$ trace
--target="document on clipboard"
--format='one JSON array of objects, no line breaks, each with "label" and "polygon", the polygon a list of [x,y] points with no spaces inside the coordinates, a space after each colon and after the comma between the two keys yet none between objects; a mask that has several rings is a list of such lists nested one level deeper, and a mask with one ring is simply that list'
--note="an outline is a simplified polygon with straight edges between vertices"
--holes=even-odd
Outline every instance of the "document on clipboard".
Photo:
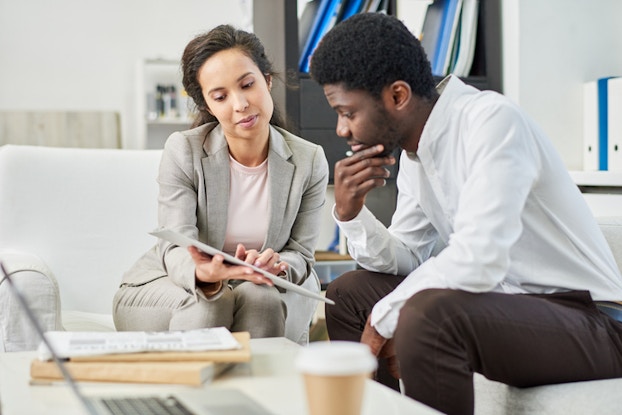
[{"label": "document on clipboard", "polygon": [[284,289],[289,290],[298,294],[324,302],[328,304],[335,305],[333,301],[319,294],[306,289],[291,282],[272,274],[262,269],[239,259],[220,250],[201,242],[169,229],[158,229],[148,233],[152,235],[182,247],[194,246],[201,251],[213,256],[216,255],[222,255],[225,261],[231,264],[244,266],[248,267],[270,279],[275,285]]}]

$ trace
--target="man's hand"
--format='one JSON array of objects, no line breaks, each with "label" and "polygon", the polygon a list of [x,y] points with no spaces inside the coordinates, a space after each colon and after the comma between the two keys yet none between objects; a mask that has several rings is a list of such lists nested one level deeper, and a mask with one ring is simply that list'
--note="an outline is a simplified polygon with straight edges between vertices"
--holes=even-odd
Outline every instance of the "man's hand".
[{"label": "man's hand", "polygon": [[335,201],[336,207],[335,212],[338,219],[342,221],[352,220],[360,211],[364,204],[366,195],[374,188],[384,186],[390,173],[384,166],[395,164],[395,157],[389,156],[378,157],[384,150],[384,145],[376,145],[356,152],[351,156],[345,158],[335,163],[334,181]]},{"label": "man's hand", "polygon": [[361,343],[368,345],[375,356],[379,358],[387,358],[388,368],[391,375],[397,379],[400,379],[399,370],[399,364],[397,360],[393,339],[387,339],[378,333],[375,328],[371,326],[371,314],[367,319],[361,338]]}]

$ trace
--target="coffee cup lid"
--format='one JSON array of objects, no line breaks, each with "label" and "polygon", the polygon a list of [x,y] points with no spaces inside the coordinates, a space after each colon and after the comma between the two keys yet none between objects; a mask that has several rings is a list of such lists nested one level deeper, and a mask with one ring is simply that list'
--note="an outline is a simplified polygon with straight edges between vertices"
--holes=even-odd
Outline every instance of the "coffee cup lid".
[{"label": "coffee cup lid", "polygon": [[377,368],[377,360],[371,352],[369,346],[358,342],[338,341],[321,341],[311,343],[300,351],[296,359],[296,366],[299,371],[305,373],[321,375],[347,375],[359,373],[371,373]]}]

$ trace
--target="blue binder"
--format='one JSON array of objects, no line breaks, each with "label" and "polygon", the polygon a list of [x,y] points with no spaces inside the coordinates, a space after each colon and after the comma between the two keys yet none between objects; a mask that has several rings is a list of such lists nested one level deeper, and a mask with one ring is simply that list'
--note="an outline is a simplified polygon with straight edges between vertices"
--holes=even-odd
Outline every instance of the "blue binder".
[{"label": "blue binder", "polygon": [[361,10],[365,2],[365,0],[348,0],[344,10],[341,17],[340,16],[340,21],[346,20],[348,18],[355,14],[359,13]]},{"label": "blue binder", "polygon": [[442,21],[435,52],[434,59],[431,63],[432,65],[432,74],[439,76],[445,76],[445,62],[448,56],[448,49],[453,46],[451,41],[452,37],[452,32],[457,18],[459,18],[458,9],[461,4],[461,0],[443,0],[443,4]]},{"label": "blue binder", "polygon": [[611,76],[597,79],[598,101],[598,170],[602,170],[604,171],[608,170],[608,83]]},{"label": "blue binder", "polygon": [[310,58],[313,52],[326,32],[332,28],[336,23],[343,5],[346,0],[322,0],[318,9],[318,12],[312,28],[300,58],[299,65],[299,72],[308,73],[310,68]]}]

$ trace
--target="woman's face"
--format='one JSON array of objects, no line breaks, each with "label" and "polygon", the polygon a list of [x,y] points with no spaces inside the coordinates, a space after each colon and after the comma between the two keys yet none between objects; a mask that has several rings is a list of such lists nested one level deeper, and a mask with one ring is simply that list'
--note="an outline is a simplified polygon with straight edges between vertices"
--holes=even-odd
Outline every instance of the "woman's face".
[{"label": "woman's face", "polygon": [[252,59],[237,49],[229,49],[218,52],[208,59],[198,71],[198,80],[201,87],[203,96],[211,114],[215,116],[221,125],[227,138],[238,138],[249,139],[256,138],[259,134],[268,134],[268,127],[274,108],[272,98],[270,94],[271,84],[271,76],[264,76]]}]

